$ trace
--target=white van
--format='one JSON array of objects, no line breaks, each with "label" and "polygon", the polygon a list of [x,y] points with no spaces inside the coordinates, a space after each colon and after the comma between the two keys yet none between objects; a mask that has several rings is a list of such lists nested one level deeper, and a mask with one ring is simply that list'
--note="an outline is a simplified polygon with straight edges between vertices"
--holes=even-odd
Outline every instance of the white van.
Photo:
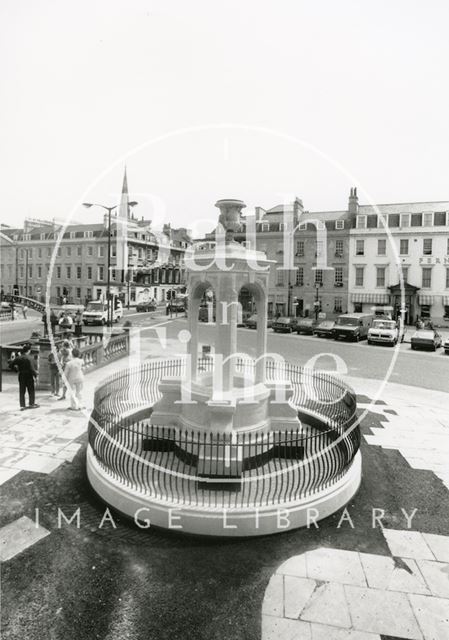
[{"label": "white van", "polygon": [[[99,300],[89,302],[85,310],[82,315],[84,325],[97,324],[106,325],[108,318],[108,304]],[[109,304],[113,304],[112,315],[112,321],[117,323],[123,316],[123,307],[121,301],[117,299]]]}]

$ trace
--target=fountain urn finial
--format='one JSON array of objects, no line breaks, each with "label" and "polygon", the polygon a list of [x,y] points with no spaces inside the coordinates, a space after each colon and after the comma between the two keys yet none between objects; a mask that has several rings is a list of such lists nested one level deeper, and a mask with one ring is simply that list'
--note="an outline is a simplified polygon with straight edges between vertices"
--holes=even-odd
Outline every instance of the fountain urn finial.
[{"label": "fountain urn finial", "polygon": [[233,199],[223,199],[217,201],[215,205],[220,209],[219,222],[224,228],[226,233],[226,242],[232,242],[235,233],[237,233],[242,230],[241,213],[242,209],[246,207],[245,203],[241,200]]}]

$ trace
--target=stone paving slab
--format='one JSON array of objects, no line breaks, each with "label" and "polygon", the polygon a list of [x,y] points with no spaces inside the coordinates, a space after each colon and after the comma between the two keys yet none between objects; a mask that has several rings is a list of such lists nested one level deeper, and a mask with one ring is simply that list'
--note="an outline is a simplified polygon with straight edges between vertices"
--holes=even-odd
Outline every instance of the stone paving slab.
[{"label": "stone paving slab", "polygon": [[5,526],[0,529],[0,560],[4,562],[14,557],[40,540],[51,534],[50,531],[32,521],[29,517],[24,516]]},{"label": "stone paving slab", "polygon": [[[267,586],[263,608],[262,640],[273,638],[302,638],[338,640],[355,639],[363,640],[393,638],[401,640],[449,640],[449,563],[437,560],[435,556],[445,557],[449,537],[406,530],[382,530],[392,556],[386,556],[322,547],[290,558],[279,567]],[[430,543],[436,551],[434,555]]]}]

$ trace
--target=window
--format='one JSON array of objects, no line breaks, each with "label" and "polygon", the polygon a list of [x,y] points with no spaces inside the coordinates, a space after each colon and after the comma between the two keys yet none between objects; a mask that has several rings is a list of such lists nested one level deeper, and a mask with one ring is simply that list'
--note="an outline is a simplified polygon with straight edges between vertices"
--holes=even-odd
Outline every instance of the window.
[{"label": "window", "polygon": [[[116,246],[114,243],[111,248],[111,255],[112,257],[116,257]],[[139,249],[139,258],[141,258],[141,249]]]},{"label": "window", "polygon": [[99,245],[98,248],[98,257],[104,257],[104,247],[103,245]]},{"label": "window", "polygon": [[28,250],[28,255],[29,259],[32,259],[33,257],[33,249],[31,248],[29,249]]},{"label": "window", "polygon": [[433,214],[432,212],[428,212],[423,214],[423,226],[432,226],[433,222]]},{"label": "window", "polygon": [[334,282],[335,286],[339,286],[339,287],[343,286],[343,267],[341,266],[337,266],[336,268],[335,266],[334,277]]},{"label": "window", "polygon": [[61,257],[61,247],[59,246],[57,250],[57,256],[60,257]]},{"label": "window", "polygon": [[315,272],[315,285],[322,285],[323,283],[323,270],[321,269],[316,269]]},{"label": "window", "polygon": [[391,228],[396,228],[400,226],[400,215],[398,214],[390,214],[388,217],[388,226]]},{"label": "window", "polygon": [[88,266],[87,269],[87,279],[90,280],[92,279],[92,266]]},{"label": "window", "polygon": [[56,266],[56,278],[59,279],[61,278],[61,266]]},{"label": "window", "polygon": [[56,287],[56,294],[59,299],[61,295],[61,289],[60,287]]},{"label": "window", "polygon": [[66,269],[66,275],[67,279],[71,279],[71,266],[67,266]]},{"label": "window", "polygon": [[92,238],[93,236],[93,231],[84,231],[84,237],[87,238]]},{"label": "window", "polygon": [[335,249],[335,257],[343,257],[344,247],[344,245],[343,240],[336,240]]},{"label": "window", "polygon": [[385,278],[386,268],[384,267],[377,267],[376,270],[376,287],[385,287]]},{"label": "window", "polygon": [[334,312],[337,313],[342,313],[342,299],[341,297],[337,297],[335,298],[334,299]]},{"label": "window", "polygon": [[270,227],[269,223],[262,223],[262,232],[267,231],[271,230],[270,229]]},{"label": "window", "polygon": [[367,218],[367,228],[377,228],[378,226],[378,220],[377,215],[369,215]]},{"label": "window", "polygon": [[78,287],[76,289],[76,296],[79,300],[81,297],[81,289],[82,288]]},{"label": "window", "polygon": [[29,278],[32,278],[33,274],[33,269],[32,265],[29,265],[28,268],[28,272]]},{"label": "window", "polygon": [[47,249],[47,257],[51,257],[51,249],[49,246]]},{"label": "window", "polygon": [[70,257],[72,252],[71,251],[71,247],[69,246],[67,247],[66,248],[66,253],[67,257]]},{"label": "window", "polygon": [[301,222],[300,224],[299,222],[298,229],[301,230],[306,230],[307,228],[307,223],[305,222]]},{"label": "window", "polygon": [[356,255],[359,256],[363,256],[364,254],[364,240],[356,240]]},{"label": "window", "polygon": [[354,313],[362,313],[363,309],[363,304],[359,302],[355,303],[354,304]]},{"label": "window", "polygon": [[364,283],[364,267],[356,267],[355,270],[355,286],[362,287]]},{"label": "window", "polygon": [[407,239],[401,239],[400,242],[400,255],[408,255],[409,251],[409,240]]},{"label": "window", "polygon": [[42,248],[38,248],[38,258],[42,258]]},{"label": "window", "polygon": [[40,278],[42,277],[42,267],[43,266],[39,265],[37,267],[37,277]]},{"label": "window", "polygon": [[280,269],[278,269],[277,272],[276,281],[276,285],[279,286],[284,286],[284,271]]},{"label": "window", "polygon": [[89,245],[87,248],[87,255],[90,257],[94,256],[93,255],[93,246]]},{"label": "window", "polygon": [[409,227],[410,225],[410,214],[406,213],[405,214],[401,214],[400,220],[401,222],[400,226],[403,227]]},{"label": "window", "polygon": [[281,222],[279,225],[279,231],[284,231],[285,229],[285,223]]},{"label": "window", "polygon": [[378,255],[382,255],[382,256],[386,255],[386,239],[378,239],[378,243],[377,250]]},{"label": "window", "polygon": [[411,219],[411,226],[413,227],[417,227],[422,226],[422,221],[423,217],[422,214],[418,213],[414,214],[412,214]]},{"label": "window", "polygon": [[31,239],[31,234],[23,234],[23,240],[26,241],[30,241]]},{"label": "window", "polygon": [[299,267],[297,270],[296,275],[296,286],[303,286],[304,282],[304,271],[303,267]]},{"label": "window", "polygon": [[81,266],[77,266],[76,269],[76,277],[79,281],[81,279],[82,275],[82,270]]},{"label": "window", "polygon": [[446,226],[446,212],[435,212],[434,215],[434,223],[433,221],[434,226]]},{"label": "window", "polygon": [[449,288],[449,268],[446,268],[446,285],[445,285],[448,290]]},{"label": "window", "polygon": [[422,268],[422,288],[431,288],[431,279],[432,269],[427,267],[423,267],[425,268]]},{"label": "window", "polygon": [[116,269],[111,269],[111,280],[116,280]]},{"label": "window", "polygon": [[356,227],[356,228],[361,229],[365,229],[366,227],[366,216],[359,216],[361,215],[357,216]]},{"label": "window", "polygon": [[75,239],[76,235],[74,231],[70,231],[70,239]]},{"label": "window", "polygon": [[446,254],[449,255],[449,237],[447,240]]},{"label": "window", "polygon": [[304,256],[304,245],[305,245],[304,241],[297,241],[296,246],[296,255],[299,256]]},{"label": "window", "polygon": [[81,256],[82,254],[82,247],[83,246],[79,245],[77,247],[77,256]]},{"label": "window", "polygon": [[40,240],[45,240],[45,233],[41,233],[40,236]]},{"label": "window", "polygon": [[423,255],[432,255],[432,239],[427,238],[423,240]]},{"label": "window", "polygon": [[[23,278],[24,276],[24,266],[22,265],[20,265],[19,270],[19,274],[20,278]],[[8,270],[11,271],[12,267],[11,268],[11,269]],[[8,265],[10,266],[12,265]]]},{"label": "window", "polygon": [[99,281],[103,281],[104,279],[104,268],[103,266],[99,266],[98,269],[98,279]]},{"label": "window", "polygon": [[340,230],[344,229],[344,220],[336,220],[335,224],[335,228],[336,230]]}]

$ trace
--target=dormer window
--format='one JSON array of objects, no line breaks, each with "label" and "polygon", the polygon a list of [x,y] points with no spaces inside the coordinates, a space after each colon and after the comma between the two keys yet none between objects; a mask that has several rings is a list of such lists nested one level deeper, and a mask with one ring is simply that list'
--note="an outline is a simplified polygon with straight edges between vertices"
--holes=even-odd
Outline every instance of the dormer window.
[{"label": "dormer window", "polygon": [[367,219],[366,216],[362,215],[358,216],[357,217],[357,229],[366,229],[366,223]]},{"label": "dormer window", "polygon": [[70,231],[70,239],[75,239],[76,235],[76,232],[74,231]]},{"label": "dormer window", "polygon": [[406,213],[402,214],[401,215],[400,222],[400,226],[403,227],[409,227],[410,225],[410,214]]},{"label": "dormer window", "polygon": [[93,236],[93,231],[84,231],[84,238],[92,238]]},{"label": "dormer window", "polygon": [[433,224],[433,212],[427,212],[423,214],[423,226],[427,226],[426,227],[434,225]]},{"label": "dormer window", "polygon": [[335,224],[335,228],[336,230],[340,230],[344,229],[344,220],[336,220]]},{"label": "dormer window", "polygon": [[262,231],[265,232],[263,231],[268,231],[270,230],[270,226],[269,223],[262,223]]},{"label": "dormer window", "polygon": [[40,236],[40,240],[45,240],[46,235],[45,233],[41,233]]}]

